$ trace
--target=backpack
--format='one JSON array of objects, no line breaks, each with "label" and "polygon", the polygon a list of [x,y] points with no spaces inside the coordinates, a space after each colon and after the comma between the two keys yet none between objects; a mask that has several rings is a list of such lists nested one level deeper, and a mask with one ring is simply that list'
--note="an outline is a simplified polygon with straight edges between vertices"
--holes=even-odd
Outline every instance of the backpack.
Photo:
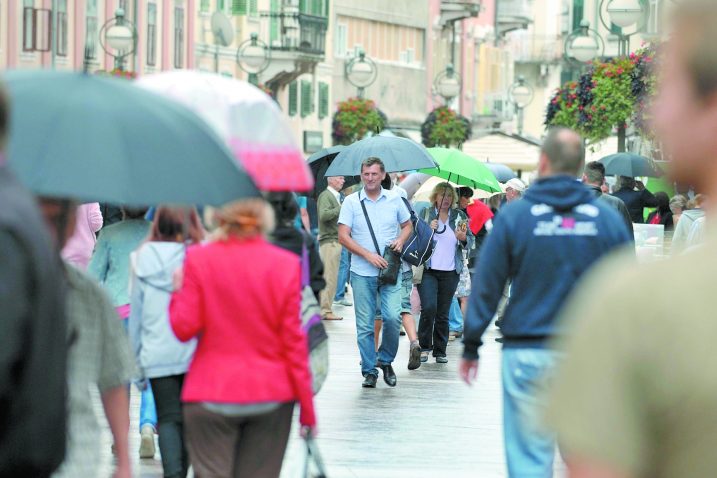
[{"label": "backpack", "polygon": [[305,244],[302,246],[301,271],[301,316],[302,328],[307,336],[309,356],[309,365],[312,375],[312,383],[314,394],[318,394],[328,375],[329,363],[328,337],[321,319],[321,313],[319,304],[310,286],[310,275],[309,254]]},{"label": "backpack", "polygon": [[431,257],[436,247],[435,232],[423,219],[417,217],[410,203],[404,198],[402,198],[410,213],[413,227],[413,231],[403,248],[402,255],[402,259],[414,267],[419,267],[428,261]]}]

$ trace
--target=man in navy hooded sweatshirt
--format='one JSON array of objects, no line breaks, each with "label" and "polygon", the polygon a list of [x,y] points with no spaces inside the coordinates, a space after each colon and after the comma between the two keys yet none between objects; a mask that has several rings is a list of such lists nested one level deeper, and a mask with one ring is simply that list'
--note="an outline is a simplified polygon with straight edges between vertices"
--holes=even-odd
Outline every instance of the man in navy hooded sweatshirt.
[{"label": "man in navy hooded sweatshirt", "polygon": [[502,372],[504,411],[504,437],[508,472],[511,477],[552,477],[555,442],[553,436],[538,428],[542,406],[538,384],[551,373],[558,357],[555,352],[546,348],[546,343],[557,334],[554,322],[560,308],[582,274],[605,254],[631,241],[631,236],[624,222],[610,207],[595,198],[590,189],[576,180],[584,165],[584,150],[580,136],[569,129],[556,128],[549,131],[541,149],[538,170],[540,179],[528,189],[522,200],[507,204],[495,220],[493,229],[485,241],[480,256],[476,285],[471,295],[465,325],[464,352],[459,372],[468,385],[477,377],[479,348],[482,344],[481,338],[495,314],[507,281],[512,281],[511,300],[505,313],[501,328],[504,336]]}]

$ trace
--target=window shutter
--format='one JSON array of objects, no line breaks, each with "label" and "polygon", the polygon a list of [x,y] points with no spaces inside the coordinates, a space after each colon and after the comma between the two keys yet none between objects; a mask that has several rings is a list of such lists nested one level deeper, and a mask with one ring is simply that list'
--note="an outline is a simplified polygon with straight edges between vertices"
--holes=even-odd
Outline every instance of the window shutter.
[{"label": "window shutter", "polygon": [[312,0],[300,0],[299,5],[300,14],[301,13],[306,14],[310,13],[308,10],[308,6],[307,4]]},{"label": "window shutter", "polygon": [[280,36],[279,31],[279,17],[273,15],[279,15],[279,0],[270,0],[270,12],[272,16],[270,18],[270,46],[273,46],[275,42],[279,40]]},{"label": "window shutter", "polygon": [[247,1],[249,0],[232,0],[232,15],[246,15],[247,13]]},{"label": "window shutter", "polygon": [[301,117],[305,117],[309,116],[312,112],[313,106],[312,84],[310,81],[302,80],[301,83]]},{"label": "window shutter", "polygon": [[200,12],[204,13],[208,13],[210,9],[210,0],[201,0],[200,7]]},{"label": "window shutter", "polygon": [[258,16],[258,0],[249,0],[249,10],[248,14],[251,16]]},{"label": "window shutter", "polygon": [[296,80],[289,85],[288,94],[288,108],[289,116],[294,116],[297,114],[298,100],[298,85]]},{"label": "window shutter", "polygon": [[319,119],[323,119],[329,115],[329,85],[323,82],[319,82],[319,111],[318,113]]}]

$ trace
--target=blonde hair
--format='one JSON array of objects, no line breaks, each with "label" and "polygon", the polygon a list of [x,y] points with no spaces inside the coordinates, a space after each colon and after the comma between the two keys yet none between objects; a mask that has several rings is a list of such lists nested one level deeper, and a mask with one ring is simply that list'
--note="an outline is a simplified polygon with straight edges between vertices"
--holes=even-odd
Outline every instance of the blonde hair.
[{"label": "blonde hair", "polygon": [[706,199],[705,195],[701,194],[697,194],[692,200],[688,202],[687,207],[687,209],[694,209],[701,208],[703,205]]},{"label": "blonde hair", "polygon": [[431,204],[435,206],[438,198],[440,196],[451,194],[452,196],[452,203],[451,207],[455,208],[457,205],[458,196],[455,190],[451,184],[447,182],[443,182],[436,185],[433,190],[429,198]]},{"label": "blonde hair", "polygon": [[275,220],[273,211],[270,205],[262,199],[249,199],[232,202],[226,205],[216,211],[216,216],[219,222],[219,228],[214,232],[212,240],[226,240],[230,238],[249,239],[257,237],[265,237],[275,228]]}]

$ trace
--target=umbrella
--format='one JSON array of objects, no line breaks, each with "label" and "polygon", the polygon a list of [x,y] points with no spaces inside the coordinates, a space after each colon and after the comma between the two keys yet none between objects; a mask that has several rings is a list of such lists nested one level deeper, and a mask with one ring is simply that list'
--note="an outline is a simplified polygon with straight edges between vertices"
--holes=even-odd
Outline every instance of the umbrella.
[{"label": "umbrella", "polygon": [[610,155],[599,160],[605,167],[606,171],[606,175],[615,176],[640,177],[660,177],[664,174],[660,169],[656,167],[650,159],[636,154],[623,152]]},{"label": "umbrella", "polygon": [[272,98],[250,83],[211,73],[186,70],[176,70],[143,77],[135,82],[139,86],[174,99],[186,105],[209,123],[227,143],[262,191],[308,191],[313,188],[314,182],[300,149],[295,145],[292,132],[279,107]]},{"label": "umbrella", "polygon": [[406,191],[409,201],[429,178],[430,179],[432,176],[422,173],[416,173],[418,172],[407,175],[400,183],[399,186]]},{"label": "umbrella", "polygon": [[376,135],[356,142],[347,147],[337,155],[324,176],[355,176],[361,174],[361,165],[368,157],[379,157],[385,165],[386,172],[396,172],[435,167],[436,163],[428,152],[425,147],[409,139],[405,138]]},{"label": "umbrella", "polygon": [[[339,145],[325,148],[311,155],[307,160],[315,181],[315,184],[311,196],[316,199],[328,186],[327,180],[325,173],[335,158],[347,146]],[[345,176],[344,188],[350,187],[360,182],[360,178],[355,176]]]},{"label": "umbrella", "polygon": [[497,163],[486,162],[482,164],[484,164],[495,176],[498,181],[502,183],[506,182],[510,180],[518,177],[516,173],[512,169],[505,165]]},{"label": "umbrella", "polygon": [[208,125],[184,106],[135,87],[127,81],[79,73],[35,70],[11,72],[3,75],[12,105],[10,122],[9,165],[21,181],[37,194],[56,197],[71,197],[85,202],[96,201],[135,205],[170,203],[220,205],[233,200],[258,196],[258,191],[248,175],[236,165],[231,153]]},{"label": "umbrella", "polygon": [[[446,180],[438,177],[429,177],[429,179],[422,184],[415,193],[411,199],[416,202],[425,201],[430,202],[429,198],[436,185],[447,182]],[[486,199],[490,197],[494,194],[501,194],[499,193],[493,193],[480,189],[473,189],[474,194],[473,199]],[[451,182],[448,183],[455,188],[459,187],[461,186]]]},{"label": "umbrella", "polygon": [[434,168],[423,169],[418,171],[450,181],[462,186],[467,186],[476,189],[480,189],[490,192],[501,192],[501,187],[493,173],[482,163],[462,152],[456,149],[440,148],[430,148],[428,151],[438,163],[438,167]]}]

